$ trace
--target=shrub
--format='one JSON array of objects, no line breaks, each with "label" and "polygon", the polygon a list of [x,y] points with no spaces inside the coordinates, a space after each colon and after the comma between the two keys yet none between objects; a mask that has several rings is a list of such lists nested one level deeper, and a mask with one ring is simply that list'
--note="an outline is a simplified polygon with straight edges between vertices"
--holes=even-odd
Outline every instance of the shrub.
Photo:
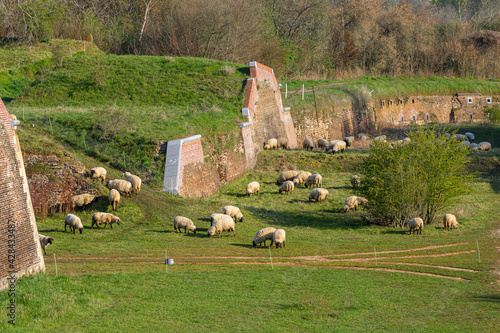
[{"label": "shrub", "polygon": [[221,70],[221,73],[226,75],[230,75],[235,73],[235,68],[231,66],[227,65],[226,65],[222,67],[221,66],[220,72]]}]

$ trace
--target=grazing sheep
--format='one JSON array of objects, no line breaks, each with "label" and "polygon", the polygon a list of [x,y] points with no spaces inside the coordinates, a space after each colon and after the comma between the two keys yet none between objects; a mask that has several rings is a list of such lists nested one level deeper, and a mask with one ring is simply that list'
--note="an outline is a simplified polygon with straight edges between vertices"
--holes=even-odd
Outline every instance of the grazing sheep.
[{"label": "grazing sheep", "polygon": [[450,133],[446,133],[445,132],[444,137],[448,139],[449,137],[450,139]]},{"label": "grazing sheep", "polygon": [[466,136],[468,141],[470,142],[474,142],[475,138],[474,134],[469,132],[466,132],[465,135]]},{"label": "grazing sheep", "polygon": [[292,181],[293,181],[295,187],[304,183],[307,178],[312,175],[311,173],[306,171],[302,171],[295,176]]},{"label": "grazing sheep", "polygon": [[95,195],[85,194],[80,194],[82,195],[77,195],[72,197],[72,205],[73,209],[77,208],[78,207],[84,207],[91,203],[91,202],[95,200]]},{"label": "grazing sheep", "polygon": [[403,140],[404,145],[405,144],[409,144],[411,142],[411,138],[407,137],[406,136]]},{"label": "grazing sheep", "polygon": [[215,213],[213,214],[212,214],[210,218],[211,226],[214,225],[215,221],[216,221],[224,217],[232,217],[230,216],[225,214]]},{"label": "grazing sheep", "polygon": [[314,147],[313,141],[310,139],[306,138],[303,142],[303,148],[307,150],[308,149],[310,149],[312,151]]},{"label": "grazing sheep", "polygon": [[243,216],[239,208],[235,206],[231,206],[229,205],[224,207],[223,208],[223,213],[230,216],[236,220],[234,221],[238,220],[239,222],[243,222]]},{"label": "grazing sheep", "polygon": [[272,246],[274,241],[273,242],[273,237],[274,233],[277,229],[272,227],[268,227],[262,229],[258,231],[253,239],[253,243],[252,241],[253,246],[261,245],[263,242],[265,247],[266,246],[266,242],[267,240],[271,240],[271,242],[270,246]]},{"label": "grazing sheep", "polygon": [[329,191],[323,188],[316,188],[311,191],[309,195],[309,201],[311,201],[313,200],[318,202],[323,201],[325,201],[329,195]]},{"label": "grazing sheep", "polygon": [[352,186],[352,187],[356,188],[360,186],[360,177],[357,175],[353,175],[350,180],[350,182]]},{"label": "grazing sheep", "polygon": [[107,172],[105,168],[101,167],[95,167],[90,170],[90,175],[92,178],[101,179],[101,182],[104,183],[106,179],[106,176]]},{"label": "grazing sheep", "polygon": [[97,212],[93,214],[92,219],[92,223],[91,227],[93,230],[93,226],[96,225],[98,229],[100,229],[99,225],[104,223],[104,230],[108,224],[109,224],[112,230],[112,224],[115,223],[120,226],[121,221],[119,217],[113,215],[113,214],[101,212]]},{"label": "grazing sheep", "polygon": [[273,235],[272,241],[276,244],[276,248],[285,247],[286,235],[285,231],[282,229],[276,229]]},{"label": "grazing sheep", "polygon": [[340,152],[344,153],[344,151],[346,148],[346,143],[343,141],[339,140],[338,142],[334,143],[332,147],[331,146],[332,154],[335,154],[336,152]]},{"label": "grazing sheep", "polygon": [[288,139],[286,138],[278,138],[277,141],[277,148],[281,148],[288,149]]},{"label": "grazing sheep", "polygon": [[265,149],[263,150],[273,149],[277,149],[278,147],[278,143],[277,139],[273,138],[272,138],[265,142],[264,143],[263,148]]},{"label": "grazing sheep", "polygon": [[381,141],[385,142],[386,140],[386,136],[384,135],[380,136],[378,136],[374,137],[373,141]]},{"label": "grazing sheep", "polygon": [[39,239],[42,250],[43,248],[44,255],[46,255],[46,250],[44,249],[53,243],[53,239],[50,237],[39,234]]},{"label": "grazing sheep", "polygon": [[108,196],[109,201],[112,206],[112,210],[116,210],[118,204],[120,200],[120,194],[117,190],[113,189],[111,189]]},{"label": "grazing sheep", "polygon": [[453,228],[458,228],[459,224],[456,219],[455,215],[451,214],[445,214],[443,218],[443,225],[445,230],[449,230]]},{"label": "grazing sheep", "polygon": [[366,206],[368,202],[366,198],[354,196],[351,196],[346,199],[343,209],[344,212],[348,212],[350,210],[357,211],[357,209],[358,205],[362,205]]},{"label": "grazing sheep", "polygon": [[258,194],[260,190],[260,184],[256,181],[254,181],[247,184],[246,189],[247,196],[252,196],[252,194]]},{"label": "grazing sheep", "polygon": [[312,174],[312,175],[308,177],[304,183],[304,185],[307,189],[309,186],[314,187],[314,184],[317,188],[320,187],[322,184],[322,176],[319,174]]},{"label": "grazing sheep", "polygon": [[277,179],[276,184],[279,185],[288,180],[293,180],[300,172],[301,171],[289,170],[281,173]]},{"label": "grazing sheep", "polygon": [[81,221],[80,218],[75,215],[71,214],[67,214],[65,217],[65,231],[66,233],[66,228],[69,224],[70,229],[70,233],[72,231],[74,235],[77,228],[78,229],[81,235],[83,231],[83,226]]},{"label": "grazing sheep", "polygon": [[361,133],[360,132],[357,136],[359,140],[365,141],[369,139],[370,138],[367,134]]},{"label": "grazing sheep", "polygon": [[478,150],[485,151],[487,151],[491,150],[491,143],[487,142],[481,142],[480,144],[479,142]]},{"label": "grazing sheep", "polygon": [[470,143],[469,146],[469,150],[478,150],[479,144],[475,143]]},{"label": "grazing sheep", "polygon": [[213,225],[207,230],[207,234],[209,238],[215,234],[216,233],[218,234],[220,239],[222,232],[227,230],[228,232],[228,238],[232,229],[234,237],[235,235],[235,224],[234,220],[230,217],[222,217],[222,218],[215,221]]},{"label": "grazing sheep", "polygon": [[330,141],[328,146],[326,147],[325,152],[326,153],[333,149],[334,145],[338,142],[340,141],[345,142],[341,140],[333,140],[331,141]]},{"label": "grazing sheep", "polygon": [[185,228],[185,233],[190,233],[188,232],[192,230],[193,234],[196,234],[196,228],[192,220],[186,217],[181,216],[177,216],[173,218],[174,230],[177,232],[181,232],[181,228]]},{"label": "grazing sheep", "polygon": [[329,142],[325,139],[318,139],[317,143],[317,147],[321,149],[322,148],[327,148],[329,144]]},{"label": "grazing sheep", "polygon": [[126,197],[130,196],[130,195],[132,191],[132,184],[128,181],[127,180],[115,179],[116,180],[112,180],[108,181],[107,186],[110,190],[115,189],[126,196]]},{"label": "grazing sheep", "polygon": [[140,192],[142,180],[138,176],[134,175],[129,172],[126,172],[123,174],[126,180],[131,183],[132,187],[131,193],[137,194]]},{"label": "grazing sheep", "polygon": [[353,136],[348,136],[344,138],[344,142],[345,142],[347,147],[350,147],[353,143],[355,139],[355,137]]},{"label": "grazing sheep", "polygon": [[455,134],[453,138],[456,140],[462,141],[467,140],[467,136],[462,134]]},{"label": "grazing sheep", "polygon": [[417,235],[422,233],[422,230],[424,226],[423,220],[421,218],[417,217],[418,218],[414,218],[407,222],[407,226],[409,229],[411,235],[415,230]]},{"label": "grazing sheep", "polygon": [[288,180],[289,181],[286,181],[280,186],[279,191],[280,195],[283,192],[287,192],[285,193],[290,194],[293,192],[294,188],[294,184],[293,182]]}]

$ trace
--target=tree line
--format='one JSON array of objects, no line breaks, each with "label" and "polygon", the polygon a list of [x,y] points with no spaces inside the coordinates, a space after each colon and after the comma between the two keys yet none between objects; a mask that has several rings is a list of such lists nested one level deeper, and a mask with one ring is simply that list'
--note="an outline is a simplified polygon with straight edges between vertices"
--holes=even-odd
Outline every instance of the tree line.
[{"label": "tree line", "polygon": [[39,42],[52,38],[67,38],[80,39],[91,33],[97,46],[106,52],[118,54],[157,55],[200,57],[243,63],[256,60],[273,68],[281,75],[291,78],[340,78],[366,76],[413,76],[498,77],[500,73],[500,0],[266,0],[4,0],[0,0],[0,35],[25,43]]}]

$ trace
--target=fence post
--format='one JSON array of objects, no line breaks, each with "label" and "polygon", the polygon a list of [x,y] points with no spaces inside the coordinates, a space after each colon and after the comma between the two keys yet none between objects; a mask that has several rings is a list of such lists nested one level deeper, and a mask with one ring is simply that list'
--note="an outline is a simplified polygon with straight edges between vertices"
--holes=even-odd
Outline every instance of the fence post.
[{"label": "fence post", "polygon": [[304,83],[302,86],[302,100],[304,100],[304,96],[305,90]]},{"label": "fence post", "polygon": [[377,258],[376,249],[374,245],[374,252],[375,258],[376,266],[378,266]]},{"label": "fence post", "polygon": [[476,238],[477,249],[478,255],[479,263],[481,263],[480,255],[480,251],[478,241]]},{"label": "fence post", "polygon": [[271,252],[271,246],[269,246],[269,251],[270,259],[272,267],[272,269],[274,269],[273,264]]},{"label": "fence post", "polygon": [[56,278],[58,275],[57,264],[56,259],[56,255],[54,252],[54,260],[56,272]]},{"label": "fence post", "polygon": [[287,97],[287,83],[285,83],[285,100]]},{"label": "fence post", "polygon": [[25,121],[25,109],[23,104],[23,121]]}]

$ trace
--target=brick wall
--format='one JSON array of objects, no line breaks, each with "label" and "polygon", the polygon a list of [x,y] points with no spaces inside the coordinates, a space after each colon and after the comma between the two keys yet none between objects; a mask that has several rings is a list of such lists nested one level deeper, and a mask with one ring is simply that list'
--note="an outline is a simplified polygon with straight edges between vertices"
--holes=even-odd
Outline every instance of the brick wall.
[{"label": "brick wall", "polygon": [[[0,204],[0,245],[0,289],[8,288],[7,276],[14,273],[17,277],[34,274],[45,269],[41,248],[38,239],[38,233],[30,196],[21,152],[18,139],[10,124],[11,117],[0,99]],[[9,251],[15,251],[15,257],[13,262],[9,262]],[[9,239],[15,239],[14,247],[9,247]],[[8,229],[8,225],[14,225],[12,234]]]}]

